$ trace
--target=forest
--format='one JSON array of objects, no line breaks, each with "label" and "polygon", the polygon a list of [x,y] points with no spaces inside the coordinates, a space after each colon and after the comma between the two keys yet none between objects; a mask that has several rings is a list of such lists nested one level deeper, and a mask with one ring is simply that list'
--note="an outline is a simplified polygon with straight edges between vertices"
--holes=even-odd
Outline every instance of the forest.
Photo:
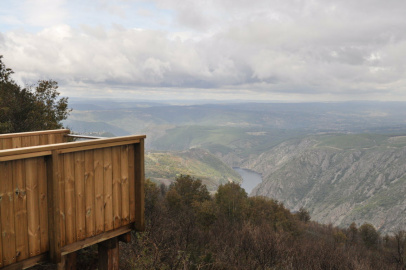
[{"label": "forest", "polygon": [[[246,192],[238,184],[228,183],[221,186],[213,197],[199,179],[188,176],[180,175],[169,188],[163,185],[159,186],[147,179],[145,185],[145,199],[146,231],[133,234],[131,244],[120,243],[120,269],[361,269],[405,269],[406,232],[401,230],[389,235],[381,235],[371,224],[365,223],[358,227],[354,222],[347,228],[340,228],[330,225],[313,222],[306,208],[292,214],[282,203],[268,198],[256,196],[248,197]],[[78,269],[95,269],[97,262],[97,249],[91,247],[81,251],[78,258]]]}]

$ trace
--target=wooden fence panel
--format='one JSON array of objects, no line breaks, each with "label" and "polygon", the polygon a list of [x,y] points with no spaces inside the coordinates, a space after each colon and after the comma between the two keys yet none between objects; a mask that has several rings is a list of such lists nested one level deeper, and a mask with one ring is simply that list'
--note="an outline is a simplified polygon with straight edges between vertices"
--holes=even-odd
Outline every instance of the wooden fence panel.
[{"label": "wooden fence panel", "polygon": [[56,139],[42,134],[38,136],[20,136],[19,139],[0,140],[1,146],[5,143],[21,149],[16,149],[0,151],[0,233],[0,268],[15,263],[19,265],[35,263],[38,257],[45,258],[47,251],[54,262],[60,261],[61,257],[85,246],[127,233],[134,227],[134,223],[143,224],[142,198],[143,184],[138,182],[143,181],[143,137],[124,137],[123,141],[116,139],[100,140],[100,144],[95,141],[23,148],[27,143],[34,144],[48,143]]},{"label": "wooden fence panel", "polygon": [[48,203],[47,180],[47,173],[45,157],[37,158],[38,170],[38,181],[39,203],[39,210],[40,232],[41,244],[40,249],[40,253],[43,253],[49,250],[48,226]]},{"label": "wooden fence panel", "polygon": [[122,225],[124,225],[129,224],[130,220],[130,199],[128,176],[129,178],[129,162],[128,153],[129,155],[128,147],[126,144],[125,146],[121,146],[120,152],[121,156],[121,169],[120,167],[121,175],[121,195],[122,205],[121,203],[122,211],[121,215]]},{"label": "wooden fence panel", "polygon": [[67,142],[68,138],[65,136],[71,132],[66,129],[62,129],[58,130],[54,130],[34,132],[29,132],[6,134],[0,134],[0,150],[17,148],[33,146],[44,145],[50,144]]},{"label": "wooden fence panel", "polygon": [[134,222],[135,220],[135,213],[136,209],[135,198],[135,164],[134,166],[135,160],[135,149],[134,145],[129,145],[128,148],[129,171],[128,174],[129,189],[130,201],[129,199],[130,207],[130,222]]},{"label": "wooden fence panel", "polygon": [[112,148],[112,159],[113,181],[113,197],[112,201],[113,205],[113,213],[114,219],[113,223],[115,229],[120,227],[121,225],[121,213],[122,207],[121,198],[122,200],[121,191],[121,161],[120,163],[121,155],[121,148],[122,147],[118,146]]},{"label": "wooden fence panel", "polygon": [[27,226],[28,222],[27,209],[27,197],[25,175],[24,160],[18,160],[12,161],[13,171],[13,181],[15,193],[14,202],[15,219],[16,237],[16,256],[17,261],[23,260],[29,257],[28,244],[28,231]]},{"label": "wooden fence panel", "polygon": [[95,195],[95,233],[98,234],[102,233],[104,230],[104,209],[105,211],[104,204],[104,162],[103,149],[95,149],[94,152],[94,163]]},{"label": "wooden fence panel", "polygon": [[112,158],[111,147],[103,149],[104,167],[104,180],[103,178],[104,187],[104,231],[108,231],[113,229],[114,227],[113,211],[112,198],[112,183],[113,179],[112,168]]},{"label": "wooden fence panel", "polygon": [[75,211],[76,215],[76,232],[77,240],[83,240],[86,236],[85,220],[86,216],[85,201],[85,193],[84,186],[85,170],[84,151],[74,152],[75,166],[75,172],[74,176],[75,180],[75,187],[76,207]]},{"label": "wooden fence panel", "polygon": [[76,207],[75,192],[74,169],[74,153],[64,154],[64,173],[63,175],[65,179],[65,223],[66,245],[71,243],[76,242],[76,215],[75,211]]},{"label": "wooden fence panel", "polygon": [[65,177],[65,168],[64,163],[65,165],[64,159],[65,161],[64,155],[58,155],[58,166],[57,164],[59,171],[59,193],[60,199],[59,203],[60,221],[60,236],[61,246],[64,246],[66,243],[66,212],[65,205],[66,197],[65,182],[66,178]]},{"label": "wooden fence panel", "polygon": [[1,223],[2,234],[1,234],[3,249],[3,264],[8,265],[16,262],[15,253],[16,248],[15,235],[14,212],[14,197],[12,175],[12,169],[11,162],[5,162],[0,164],[0,169],[1,173],[0,178],[0,201]]},{"label": "wooden fence panel", "polygon": [[86,224],[86,237],[91,237],[95,235],[95,199],[96,201],[95,194],[95,176],[94,178],[96,167],[95,169],[94,156],[94,150],[89,150],[84,153],[85,167],[85,185],[84,183],[85,193],[84,191],[85,196]]},{"label": "wooden fence panel", "polygon": [[28,233],[29,247],[30,257],[35,256],[40,254],[41,241],[40,232],[39,204],[39,198],[38,181],[37,170],[38,162],[37,158],[31,158],[25,160],[26,179],[27,201],[28,225]]}]

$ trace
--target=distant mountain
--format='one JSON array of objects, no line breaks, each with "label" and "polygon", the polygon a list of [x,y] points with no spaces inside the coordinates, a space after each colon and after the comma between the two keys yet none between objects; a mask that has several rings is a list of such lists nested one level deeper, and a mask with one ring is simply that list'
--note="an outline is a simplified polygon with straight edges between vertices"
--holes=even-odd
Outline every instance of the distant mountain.
[{"label": "distant mountain", "polygon": [[206,150],[196,148],[185,151],[175,152],[151,152],[147,153],[145,159],[146,177],[157,182],[163,183],[168,185],[175,180],[178,175],[189,175],[202,180],[202,181],[207,187],[209,191],[213,191],[217,190],[218,186],[230,182],[240,183],[242,180],[239,174],[225,164],[219,159]]},{"label": "distant mountain", "polygon": [[397,136],[362,134],[338,134],[313,136],[284,142],[244,164],[244,166],[263,174],[263,183],[259,185],[252,191],[252,195],[261,195],[277,199],[293,210],[298,210],[302,206],[309,210],[313,219],[319,222],[347,226],[354,221],[360,224],[368,221],[383,232],[393,232],[406,227],[406,136]]}]

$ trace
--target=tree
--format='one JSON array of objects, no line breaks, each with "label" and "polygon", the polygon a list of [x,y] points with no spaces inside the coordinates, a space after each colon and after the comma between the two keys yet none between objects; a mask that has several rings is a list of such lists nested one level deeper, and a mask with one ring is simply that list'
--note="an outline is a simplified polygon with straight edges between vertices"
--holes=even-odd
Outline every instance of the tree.
[{"label": "tree", "polygon": [[360,236],[364,243],[366,247],[371,248],[376,248],[378,244],[380,235],[378,233],[373,225],[368,223],[364,223],[359,229],[359,232]]},{"label": "tree", "polygon": [[219,208],[220,212],[233,221],[239,220],[244,218],[244,215],[248,206],[248,196],[245,190],[238,184],[230,182],[224,185],[220,185],[215,196],[215,201]]},{"label": "tree", "polygon": [[0,55],[0,133],[10,133],[30,131],[56,129],[64,127],[61,122],[67,118],[70,112],[68,108],[68,97],[59,98],[58,85],[56,81],[50,80],[39,80],[37,84],[23,88],[10,78],[13,73],[12,69],[6,67],[2,60],[3,56]]},{"label": "tree", "polygon": [[166,198],[170,206],[175,208],[183,206],[192,206],[196,202],[202,202],[211,199],[210,195],[206,187],[200,179],[196,179],[188,175],[182,175],[177,177],[176,181],[170,186],[169,190],[166,194]]}]

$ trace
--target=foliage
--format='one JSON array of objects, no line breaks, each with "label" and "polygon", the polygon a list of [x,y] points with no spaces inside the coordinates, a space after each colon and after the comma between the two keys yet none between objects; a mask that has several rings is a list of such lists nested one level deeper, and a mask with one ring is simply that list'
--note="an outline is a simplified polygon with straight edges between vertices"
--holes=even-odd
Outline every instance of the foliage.
[{"label": "foliage", "polygon": [[10,68],[6,68],[5,64],[2,61],[2,56],[0,56],[0,133],[10,133],[41,130],[58,129],[63,127],[61,121],[66,119],[69,115],[68,102],[68,98],[59,98],[58,86],[56,81],[50,80],[39,80],[37,85],[35,85],[23,88],[10,78],[13,72]]},{"label": "foliage", "polygon": [[[396,236],[388,236],[388,244],[383,247],[381,238],[372,225],[363,225],[358,230],[354,223],[347,230],[310,221],[307,216],[303,219],[291,213],[278,201],[262,197],[247,197],[246,193],[238,184],[230,183],[221,186],[217,194],[212,197],[207,195],[204,185],[197,179],[187,176],[178,177],[165,196],[161,196],[160,188],[147,180],[146,203],[153,202],[154,208],[146,205],[147,212],[147,228],[145,232],[137,234],[132,243],[125,247],[126,259],[120,264],[123,269],[182,269],[358,269],[404,269],[400,267],[404,261],[404,249],[400,249],[401,255],[397,252],[398,245],[404,247],[404,234],[400,233]],[[362,236],[365,231],[367,235],[376,233],[377,239],[375,247],[371,249]],[[173,207],[173,200],[176,205],[182,207]],[[302,208],[303,213],[308,212]]]}]

